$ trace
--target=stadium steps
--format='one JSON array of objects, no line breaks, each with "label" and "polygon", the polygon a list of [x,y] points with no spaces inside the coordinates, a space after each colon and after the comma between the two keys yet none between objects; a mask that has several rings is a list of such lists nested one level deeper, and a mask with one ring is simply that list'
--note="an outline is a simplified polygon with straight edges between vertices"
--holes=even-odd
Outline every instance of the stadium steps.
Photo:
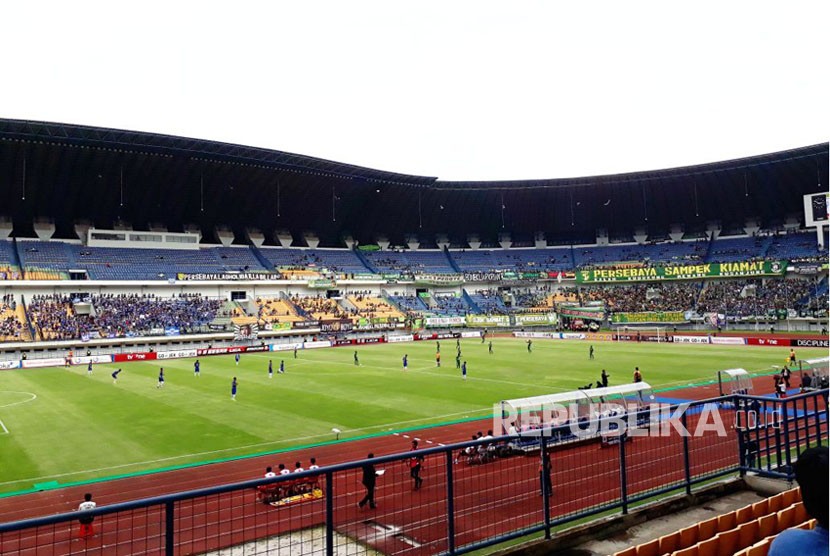
[{"label": "stadium steps", "polygon": [[472,309],[474,313],[481,314],[482,310],[478,305],[472,298],[465,289],[462,289],[462,297],[466,304]]},{"label": "stadium steps", "polygon": [[576,268],[577,270],[576,258],[573,245],[570,245],[568,251],[570,258],[571,264],[571,268],[575,270]]},{"label": "stadium steps", "polygon": [[456,273],[463,274],[463,272],[456,262],[452,257],[446,245],[443,250],[447,258],[449,264],[453,269]]},{"label": "stadium steps", "polygon": [[668,553],[677,556],[717,556],[737,554],[745,556],[753,556],[757,554],[767,554],[761,547],[768,549],[775,535],[791,527],[798,527],[811,529],[815,527],[815,521],[810,519],[800,499],[800,492],[797,487],[722,515],[699,522],[674,532],[616,553],[615,556],[660,556]]},{"label": "stadium steps", "polygon": [[371,273],[376,274],[381,274],[377,267],[370,263],[369,261],[357,247],[354,247],[353,250],[357,257],[361,262]]},{"label": "stadium steps", "polygon": [[250,242],[249,247],[252,253],[257,260],[264,269],[271,271],[275,270],[275,265],[268,260],[257,246]]}]

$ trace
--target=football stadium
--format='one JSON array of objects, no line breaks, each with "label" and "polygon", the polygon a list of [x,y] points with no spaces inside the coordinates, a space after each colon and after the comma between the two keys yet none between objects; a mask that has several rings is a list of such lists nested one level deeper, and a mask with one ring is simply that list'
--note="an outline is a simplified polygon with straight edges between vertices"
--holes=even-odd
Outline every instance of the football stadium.
[{"label": "football stadium", "polygon": [[[827,193],[827,143],[719,163],[623,175],[530,182],[460,183],[386,172],[250,147],[136,132],[6,119],[0,124],[4,216],[2,231],[3,305],[0,387],[0,502],[3,554],[454,554],[551,541],[559,549],[722,496],[752,493],[742,506],[636,543],[616,542],[620,554],[725,554],[751,548],[791,525],[811,524],[792,481],[800,452],[827,443]],[[76,504],[89,491],[97,504],[91,529],[78,541]],[[689,436],[665,432],[677,407]],[[27,205],[14,199],[25,186]]]},{"label": "football stadium", "polygon": [[123,5],[83,2],[9,6],[1,40],[7,84],[0,91],[0,268],[0,556],[138,555],[249,556],[539,556],[809,556],[828,553],[828,469],[830,165],[822,49],[821,11],[740,3],[671,11],[665,5],[461,2],[438,5],[361,2]]}]

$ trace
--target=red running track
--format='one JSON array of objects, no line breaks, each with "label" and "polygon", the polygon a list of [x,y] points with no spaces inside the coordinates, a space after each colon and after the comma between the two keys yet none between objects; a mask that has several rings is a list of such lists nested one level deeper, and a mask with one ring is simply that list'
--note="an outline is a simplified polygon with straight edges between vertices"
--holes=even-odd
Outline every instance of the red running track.
[{"label": "red running track", "polygon": [[[371,451],[377,456],[407,451],[411,438],[420,437],[422,448],[467,440],[472,432],[490,427],[489,420],[439,427],[294,451],[274,456],[266,456],[0,499],[0,523],[75,510],[85,491],[91,491],[100,506],[260,477],[266,465],[307,461],[313,456],[323,465],[359,460]],[[387,473],[378,479],[377,510],[359,509],[356,503],[363,495],[359,470],[338,473],[326,492],[333,497],[335,530],[387,554],[431,554],[448,550],[447,523],[446,460],[443,453],[426,458],[423,472],[424,488],[414,491],[405,461],[385,465]],[[483,465],[452,464],[456,547],[538,524],[543,520],[543,499],[540,494],[539,459],[537,455],[499,459]],[[294,532],[325,523],[324,499],[278,508],[257,503],[253,489],[176,503],[176,553],[195,554],[291,532],[280,541],[308,544]],[[0,554],[162,554],[164,546],[164,508],[158,507],[98,517],[96,536],[88,540],[76,540],[76,523],[0,535]],[[563,517],[619,501],[621,494],[620,452],[618,447],[602,448],[597,441],[558,449],[553,455],[551,517]],[[684,479],[683,440],[674,434],[664,437],[637,438],[626,444],[626,475],[628,496],[647,493],[668,484],[681,485]],[[689,439],[691,476],[702,477],[737,464],[737,447],[731,410],[719,409],[729,427],[725,438],[715,434]],[[709,396],[707,388],[672,392],[685,398]],[[699,415],[689,415],[689,429],[695,426]],[[323,531],[313,532],[319,541]]]}]

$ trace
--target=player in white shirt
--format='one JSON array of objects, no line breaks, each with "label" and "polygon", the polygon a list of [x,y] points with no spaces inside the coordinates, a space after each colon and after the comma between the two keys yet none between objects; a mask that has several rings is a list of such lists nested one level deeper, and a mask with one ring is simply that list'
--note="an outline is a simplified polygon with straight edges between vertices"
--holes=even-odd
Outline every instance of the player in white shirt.
[{"label": "player in white shirt", "polygon": [[280,463],[278,467],[279,467],[279,474],[282,475],[286,475],[290,474],[290,470],[287,469],[284,464]]},{"label": "player in white shirt", "polygon": [[271,466],[269,466],[266,468],[266,472],[264,476],[266,478],[271,478],[276,477],[276,473],[274,473]]},{"label": "player in white shirt", "polygon": [[294,473],[303,472],[304,470],[302,467],[300,462],[298,461],[296,462],[295,463],[295,468],[293,471]]},{"label": "player in white shirt", "polygon": [[316,458],[312,458],[311,457],[310,462],[309,470],[315,470],[319,469],[319,467],[316,463]]}]

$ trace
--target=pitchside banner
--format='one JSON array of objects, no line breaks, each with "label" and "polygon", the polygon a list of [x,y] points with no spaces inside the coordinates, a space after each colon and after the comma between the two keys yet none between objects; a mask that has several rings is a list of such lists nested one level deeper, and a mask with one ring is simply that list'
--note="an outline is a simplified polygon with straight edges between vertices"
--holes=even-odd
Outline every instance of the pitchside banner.
[{"label": "pitchside banner", "polygon": [[611,315],[611,322],[616,324],[635,323],[680,323],[688,321],[684,316],[684,312],[680,311],[673,311],[661,312],[619,312]]},{"label": "pitchside banner", "polygon": [[657,266],[633,268],[601,268],[589,270],[582,270],[576,273],[576,283],[591,283],[645,281],[677,280],[724,277],[779,276],[784,274],[786,269],[786,261],[757,261],[749,262],[713,263],[691,265]]},{"label": "pitchside banner", "polygon": [[517,314],[513,316],[516,326],[533,326],[556,325],[558,322],[558,317],[556,313],[536,313],[534,314]]},{"label": "pitchside banner", "polygon": [[510,321],[509,316],[503,315],[466,315],[466,324],[470,327],[510,327]]},{"label": "pitchside banner", "polygon": [[426,327],[436,327],[457,326],[461,326],[465,324],[465,317],[427,317],[424,321]]},{"label": "pitchside banner", "polygon": [[600,321],[604,320],[605,314],[601,307],[574,307],[576,306],[569,307],[563,306],[558,309],[558,312],[561,317],[578,318],[590,320]]}]

